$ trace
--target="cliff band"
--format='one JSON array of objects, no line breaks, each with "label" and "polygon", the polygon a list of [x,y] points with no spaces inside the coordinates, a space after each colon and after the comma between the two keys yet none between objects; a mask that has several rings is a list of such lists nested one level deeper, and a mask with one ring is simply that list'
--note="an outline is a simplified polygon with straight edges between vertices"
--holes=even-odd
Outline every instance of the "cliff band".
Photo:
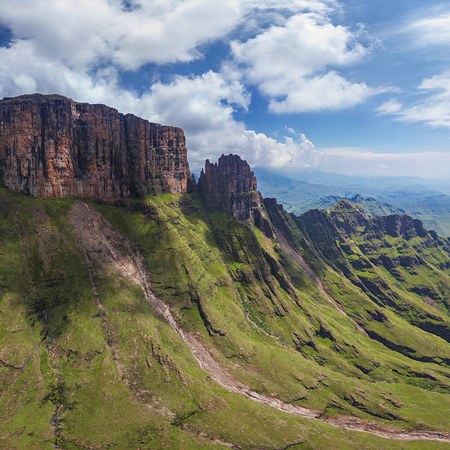
[{"label": "cliff band", "polygon": [[140,197],[147,194],[174,193],[188,193],[194,185],[189,169],[184,131],[179,128],[152,123],[130,114],[125,115],[110,107],[76,102],[70,99],[56,95],[47,96],[35,94],[12,98],[6,98],[0,101],[0,184],[12,190],[42,197],[84,197],[112,201],[125,197]]}]

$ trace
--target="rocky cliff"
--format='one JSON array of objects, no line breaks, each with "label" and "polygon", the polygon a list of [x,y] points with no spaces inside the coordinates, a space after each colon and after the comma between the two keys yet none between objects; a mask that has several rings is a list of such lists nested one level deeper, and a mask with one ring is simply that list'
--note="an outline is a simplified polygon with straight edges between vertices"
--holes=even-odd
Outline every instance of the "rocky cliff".
[{"label": "rocky cliff", "polygon": [[56,197],[77,196],[112,201],[123,197],[165,193],[184,193],[189,191],[193,185],[188,165],[184,132],[179,128],[154,124],[130,114],[124,115],[111,107],[76,102],[67,98],[55,95],[47,96],[35,94],[12,98],[6,98],[0,101],[0,182],[11,190],[44,197]]},{"label": "rocky cliff", "polygon": [[212,210],[221,210],[234,217],[240,220],[245,220],[250,219],[270,237],[273,232],[270,223],[267,219],[264,210],[263,202],[261,194],[257,190],[257,183],[256,178],[248,163],[237,155],[230,154],[228,155],[223,155],[219,158],[218,163],[211,163],[207,160],[199,178],[198,185],[198,189],[203,199],[206,208]]},{"label": "rocky cliff", "polygon": [[247,162],[243,160],[237,155],[223,155],[219,158],[218,163],[211,163],[207,160],[199,178],[198,185],[198,189],[204,198],[207,209],[222,209],[237,218],[243,220],[250,218],[255,210],[259,208],[262,202],[261,196],[257,190],[256,178],[251,170]]}]

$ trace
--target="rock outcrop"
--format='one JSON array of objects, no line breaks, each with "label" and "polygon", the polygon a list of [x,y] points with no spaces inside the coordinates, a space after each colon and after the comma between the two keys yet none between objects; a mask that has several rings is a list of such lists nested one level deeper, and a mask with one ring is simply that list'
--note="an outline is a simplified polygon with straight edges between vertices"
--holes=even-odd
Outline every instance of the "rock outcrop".
[{"label": "rock outcrop", "polygon": [[185,193],[193,189],[194,183],[189,170],[184,132],[179,128],[154,124],[130,114],[125,115],[110,107],[76,102],[63,96],[34,94],[0,100],[0,183],[12,190],[44,197],[86,197],[110,202],[125,197],[165,193]]},{"label": "rock outcrop", "polygon": [[263,202],[261,194],[257,190],[257,183],[256,178],[248,163],[237,155],[229,154],[231,155],[223,155],[219,158],[218,163],[211,163],[207,160],[199,178],[198,185],[198,189],[203,199],[206,208],[212,210],[221,210],[234,217],[240,220],[246,220],[250,219],[269,236],[273,235],[270,223],[265,216]]},{"label": "rock outcrop", "polygon": [[218,163],[211,163],[207,159],[205,163],[205,168],[201,173],[198,183],[198,189],[204,199],[205,205],[208,209],[220,209],[225,211],[236,218],[242,220],[252,217],[254,211],[260,207],[262,202],[261,196],[257,190],[256,178],[251,170],[247,162],[243,160],[237,155],[223,155],[219,158]]},{"label": "rock outcrop", "polygon": [[387,234],[393,237],[401,237],[407,240],[409,240],[415,237],[426,237],[427,235],[431,235],[437,240],[437,236],[436,232],[426,230],[422,222],[405,214],[401,215],[395,214],[393,215],[379,217],[374,220],[375,223],[373,227],[375,232],[379,235]]}]

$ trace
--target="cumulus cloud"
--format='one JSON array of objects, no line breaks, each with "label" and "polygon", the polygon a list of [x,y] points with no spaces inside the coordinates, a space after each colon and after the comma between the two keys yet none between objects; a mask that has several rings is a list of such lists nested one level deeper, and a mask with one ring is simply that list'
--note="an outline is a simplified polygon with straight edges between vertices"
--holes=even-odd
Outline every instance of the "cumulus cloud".
[{"label": "cumulus cloud", "polygon": [[278,10],[287,11],[309,10],[314,11],[327,11],[335,1],[331,0],[285,0],[278,2],[271,0],[225,0],[219,1],[203,0],[79,0],[75,2],[68,0],[21,0],[12,7],[7,1],[0,2],[0,23],[12,30],[15,40],[32,40],[40,56],[58,60],[72,68],[83,68],[107,64],[113,64],[122,69],[135,70],[147,63],[164,64],[174,62],[187,62],[202,57],[199,46],[223,37],[258,11]]},{"label": "cumulus cloud", "polygon": [[278,168],[292,167],[301,168],[312,164],[317,153],[313,144],[302,134],[296,139],[285,137],[282,143],[263,134],[247,129],[244,123],[234,119],[233,114],[236,108],[246,110],[250,101],[249,94],[241,83],[232,78],[211,71],[201,76],[193,77],[177,77],[175,81],[169,84],[158,83],[152,86],[151,92],[141,98],[139,107],[144,115],[150,116],[159,121],[178,124],[184,128],[189,138],[190,160],[193,167],[202,167],[205,158],[216,160],[222,153],[237,153],[243,156],[251,165]]},{"label": "cumulus cloud", "polygon": [[333,24],[329,15],[330,5],[324,5],[328,8],[320,11],[298,13],[291,16],[281,25],[275,25],[254,37],[244,42],[236,40],[232,42],[232,52],[236,62],[243,66],[247,80],[259,87],[262,93],[270,97],[270,111],[277,113],[288,113],[310,111],[325,109],[344,109],[355,105],[364,101],[379,91],[370,88],[364,83],[356,83],[346,79],[336,72],[336,68],[349,66],[361,61],[370,50],[359,42],[360,30],[352,31],[347,27]]},{"label": "cumulus cloud", "polygon": [[22,0],[11,7],[10,3],[4,1],[0,2],[0,17],[3,24],[11,29],[15,39],[24,39],[33,41],[40,56],[60,60],[69,67],[83,68],[112,63],[123,69],[136,69],[147,63],[166,63],[180,61],[190,61],[197,58],[202,54],[197,50],[199,45],[221,37],[233,29],[243,16],[243,9],[239,1],[233,0],[225,0],[218,2],[207,0],[136,0],[131,3],[132,7],[126,7],[125,2],[118,0],[80,0],[75,2],[68,0]]},{"label": "cumulus cloud", "polygon": [[113,67],[105,68],[94,73],[71,69],[60,61],[43,58],[39,56],[35,44],[31,41],[17,41],[7,48],[0,48],[0,59],[2,63],[0,67],[0,94],[12,96],[35,92],[48,93],[59,93],[78,100],[96,103],[106,103],[130,112],[138,103],[131,92],[120,89],[118,85],[118,73]]},{"label": "cumulus cloud", "polygon": [[311,78],[311,79],[306,78],[297,83],[299,85],[290,92],[286,93],[285,100],[279,100],[271,99],[269,103],[269,110],[275,113],[291,113],[307,111],[334,110],[339,110],[352,107],[364,101],[376,93],[364,83],[352,83],[347,80],[335,72],[331,71],[324,75]]},{"label": "cumulus cloud", "polygon": [[419,101],[413,101],[406,105],[403,104],[394,99],[392,99],[380,105],[377,109],[378,114],[390,115],[399,121],[408,122],[416,122],[425,124],[434,127],[450,127],[450,71],[424,79],[417,88],[422,95]]}]

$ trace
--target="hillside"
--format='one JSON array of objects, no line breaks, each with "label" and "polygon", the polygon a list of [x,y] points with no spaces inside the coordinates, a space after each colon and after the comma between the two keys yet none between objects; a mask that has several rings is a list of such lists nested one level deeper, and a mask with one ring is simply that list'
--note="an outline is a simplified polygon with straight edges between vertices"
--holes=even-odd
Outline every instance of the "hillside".
[{"label": "hillside", "polygon": [[329,211],[314,210],[300,217],[287,213],[274,199],[263,199],[248,164],[235,155],[222,156],[217,164],[207,161],[195,192],[123,197],[109,204],[99,199],[34,197],[0,187],[0,448],[115,448],[246,449],[449,448],[450,418],[444,412],[450,410],[450,243],[407,215],[368,216],[363,209],[343,200]]},{"label": "hillside", "polygon": [[[268,239],[259,230],[219,212],[207,213],[195,195],[154,197],[122,208],[101,206],[68,200],[36,200],[2,191],[1,340],[2,446],[21,448],[56,444],[64,448],[82,448],[86,446],[211,448],[230,443],[238,447],[280,447],[303,441],[314,448],[356,446],[379,449],[384,443],[371,435],[344,432],[329,425],[349,415],[384,424],[371,427],[449,430],[448,418],[439,412],[448,409],[450,347],[448,341],[448,278],[430,304],[412,291],[418,283],[409,283],[406,289],[392,276],[397,296],[390,305],[383,296],[371,294],[333,266],[322,263],[324,284],[337,304],[331,303],[309,272],[295,264],[295,256],[276,239]],[[251,393],[310,409],[325,422],[312,421],[255,402],[236,392],[227,392],[222,372]],[[181,336],[149,301],[149,289],[165,303],[193,349],[200,348],[200,353],[192,354]],[[436,267],[444,261],[445,248],[428,247],[426,259]],[[221,369],[215,376],[208,372],[218,365]],[[208,359],[201,367],[202,349]]]}]

